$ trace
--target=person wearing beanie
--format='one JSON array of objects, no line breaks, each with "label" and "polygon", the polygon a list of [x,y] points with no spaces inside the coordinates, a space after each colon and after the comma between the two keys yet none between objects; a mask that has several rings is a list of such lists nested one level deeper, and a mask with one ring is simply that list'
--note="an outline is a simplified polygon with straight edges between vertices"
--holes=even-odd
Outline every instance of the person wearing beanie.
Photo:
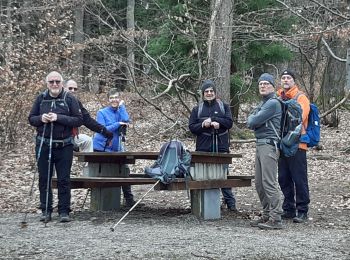
[{"label": "person wearing beanie", "polygon": [[[307,143],[303,143],[303,139],[300,139],[299,149],[295,155],[291,157],[287,157],[281,156],[278,163],[279,179],[279,184],[284,195],[283,210],[284,212],[281,218],[288,219],[293,219],[293,222],[298,223],[305,222],[308,218],[308,210],[310,201],[308,181],[306,152],[307,150]],[[308,116],[310,109],[310,101],[303,92],[301,92],[295,82],[295,75],[292,70],[286,69],[281,74],[281,88],[277,91],[277,95],[283,100],[296,99],[302,108],[302,136],[306,133],[306,129],[308,124]]]},{"label": "person wearing beanie", "polygon": [[262,97],[262,101],[258,107],[252,111],[247,120],[247,124],[248,128],[253,130],[256,138],[255,173],[255,185],[263,210],[261,217],[250,222],[251,226],[263,229],[282,229],[282,222],[281,218],[282,212],[282,207],[281,192],[278,183],[277,171],[278,159],[280,154],[278,146],[278,138],[275,131],[280,134],[281,130],[280,124],[282,113],[281,103],[276,98],[274,83],[274,77],[267,73],[263,73],[258,80],[259,92]]},{"label": "person wearing beanie", "polygon": [[[229,105],[217,98],[217,90],[215,84],[212,80],[204,80],[200,89],[203,97],[203,101],[193,108],[191,114],[189,121],[189,129],[196,137],[196,151],[227,153],[229,152],[229,134],[228,130],[232,128],[233,122],[231,111]],[[224,202],[229,210],[233,211],[237,211],[235,198],[231,188],[222,188],[221,190],[224,198]]]}]

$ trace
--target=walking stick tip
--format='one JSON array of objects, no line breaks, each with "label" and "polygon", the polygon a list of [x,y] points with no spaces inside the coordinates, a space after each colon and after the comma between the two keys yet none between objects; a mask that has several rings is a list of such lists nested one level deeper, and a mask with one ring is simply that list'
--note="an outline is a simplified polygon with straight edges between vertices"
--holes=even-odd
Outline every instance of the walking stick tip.
[{"label": "walking stick tip", "polygon": [[24,229],[22,228],[27,228],[28,225],[26,221],[22,221],[21,224],[21,228]]},{"label": "walking stick tip", "polygon": [[116,230],[112,227],[110,228],[111,232],[114,232]]}]

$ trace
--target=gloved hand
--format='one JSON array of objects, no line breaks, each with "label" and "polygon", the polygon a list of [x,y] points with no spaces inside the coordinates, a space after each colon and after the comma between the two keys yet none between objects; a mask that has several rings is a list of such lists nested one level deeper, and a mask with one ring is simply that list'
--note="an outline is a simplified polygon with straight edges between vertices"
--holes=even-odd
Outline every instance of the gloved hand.
[{"label": "gloved hand", "polygon": [[104,127],[101,132],[102,136],[103,135],[109,140],[113,138],[113,133],[112,132],[108,130]]}]

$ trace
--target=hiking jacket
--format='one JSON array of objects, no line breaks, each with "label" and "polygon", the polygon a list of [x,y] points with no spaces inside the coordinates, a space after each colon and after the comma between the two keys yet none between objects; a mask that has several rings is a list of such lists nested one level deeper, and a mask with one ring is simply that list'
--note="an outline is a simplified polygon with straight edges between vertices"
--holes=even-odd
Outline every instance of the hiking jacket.
[{"label": "hiking jacket", "polygon": [[127,112],[124,104],[116,108],[109,106],[98,111],[97,114],[97,122],[104,126],[113,133],[113,138],[111,142],[107,143],[107,138],[102,135],[103,134],[97,133],[95,134],[93,140],[93,146],[94,150],[100,151],[111,152],[117,152],[122,151],[122,145],[121,143],[119,129],[121,126],[120,122],[129,123],[129,116]]},{"label": "hiking jacket", "polygon": [[[302,135],[306,133],[306,129],[308,125],[308,115],[310,111],[310,102],[308,98],[307,98],[305,94],[303,94],[298,96],[297,101],[301,106],[302,110],[302,131],[301,133]],[[277,91],[277,95],[281,97],[283,99],[291,99],[295,97],[300,91],[297,85],[294,85],[294,86],[286,91],[282,88],[281,88]],[[300,142],[299,147],[300,149],[307,150],[307,144],[305,143]]]},{"label": "hiking jacket", "polygon": [[87,127],[89,129],[94,132],[101,133],[104,127],[103,125],[99,124],[96,120],[92,118],[90,114],[80,101],[79,99],[78,102],[78,103],[82,113],[83,119],[83,125]]},{"label": "hiking jacket", "polygon": [[[259,104],[257,108],[253,110],[251,114],[248,116],[247,123],[248,128],[254,130],[254,134],[258,141],[264,139],[268,139],[278,141],[278,138],[281,134],[281,122],[282,110],[281,103],[277,99],[276,93],[271,93],[268,95],[263,97],[263,101]],[[271,125],[273,125],[278,135],[278,137]]]},{"label": "hiking jacket", "polygon": [[[224,114],[221,110],[219,104],[216,99],[210,102],[203,100],[203,108],[200,117],[198,117],[198,111],[199,107],[198,105],[193,108],[191,114],[189,121],[189,128],[192,133],[196,136],[196,151],[213,152],[213,148],[212,145],[216,134],[218,141],[218,152],[229,152],[229,134],[228,130],[232,128],[233,122],[231,111],[227,103],[223,103],[225,112]],[[220,124],[220,128],[215,131],[213,127],[209,128],[203,128],[202,125],[203,121],[210,117],[212,121],[216,121]]]},{"label": "hiking jacket", "polygon": [[51,127],[46,126],[44,135],[43,136],[45,122],[44,124],[41,120],[41,118],[44,113],[52,112],[57,114],[57,121],[53,122],[53,132],[52,136],[54,140],[61,140],[66,139],[72,136],[72,129],[75,127],[80,127],[83,123],[83,119],[79,105],[76,99],[73,95],[62,90],[60,94],[56,97],[52,97],[48,94],[48,90],[38,96],[35,101],[29,114],[28,118],[30,125],[31,125],[37,128],[37,135],[41,137],[44,136],[44,138],[50,138]]}]

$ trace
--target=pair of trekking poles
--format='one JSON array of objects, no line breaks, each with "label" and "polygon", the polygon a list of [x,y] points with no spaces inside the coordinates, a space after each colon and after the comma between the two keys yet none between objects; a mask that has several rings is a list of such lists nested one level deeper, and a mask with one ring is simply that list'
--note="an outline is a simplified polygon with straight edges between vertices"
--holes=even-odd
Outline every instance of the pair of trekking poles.
[{"label": "pair of trekking poles", "polygon": [[[49,187],[50,187],[51,167],[52,154],[53,132],[53,122],[51,122],[50,125],[50,133],[49,146],[48,165],[47,180],[46,193],[45,214],[45,218],[44,222],[45,224],[45,228],[48,222],[49,216],[48,209]],[[44,142],[47,125],[47,123],[45,123],[43,128],[43,132],[41,138],[40,143],[36,157],[36,164],[37,166],[41,156],[42,148]],[[28,200],[25,205],[26,209],[27,208],[29,203],[32,199],[35,181],[36,172],[34,172],[34,173],[30,190],[28,198]],[[21,223],[21,227],[23,228],[27,227],[27,218],[28,212],[25,212],[24,218],[23,219]]]}]

